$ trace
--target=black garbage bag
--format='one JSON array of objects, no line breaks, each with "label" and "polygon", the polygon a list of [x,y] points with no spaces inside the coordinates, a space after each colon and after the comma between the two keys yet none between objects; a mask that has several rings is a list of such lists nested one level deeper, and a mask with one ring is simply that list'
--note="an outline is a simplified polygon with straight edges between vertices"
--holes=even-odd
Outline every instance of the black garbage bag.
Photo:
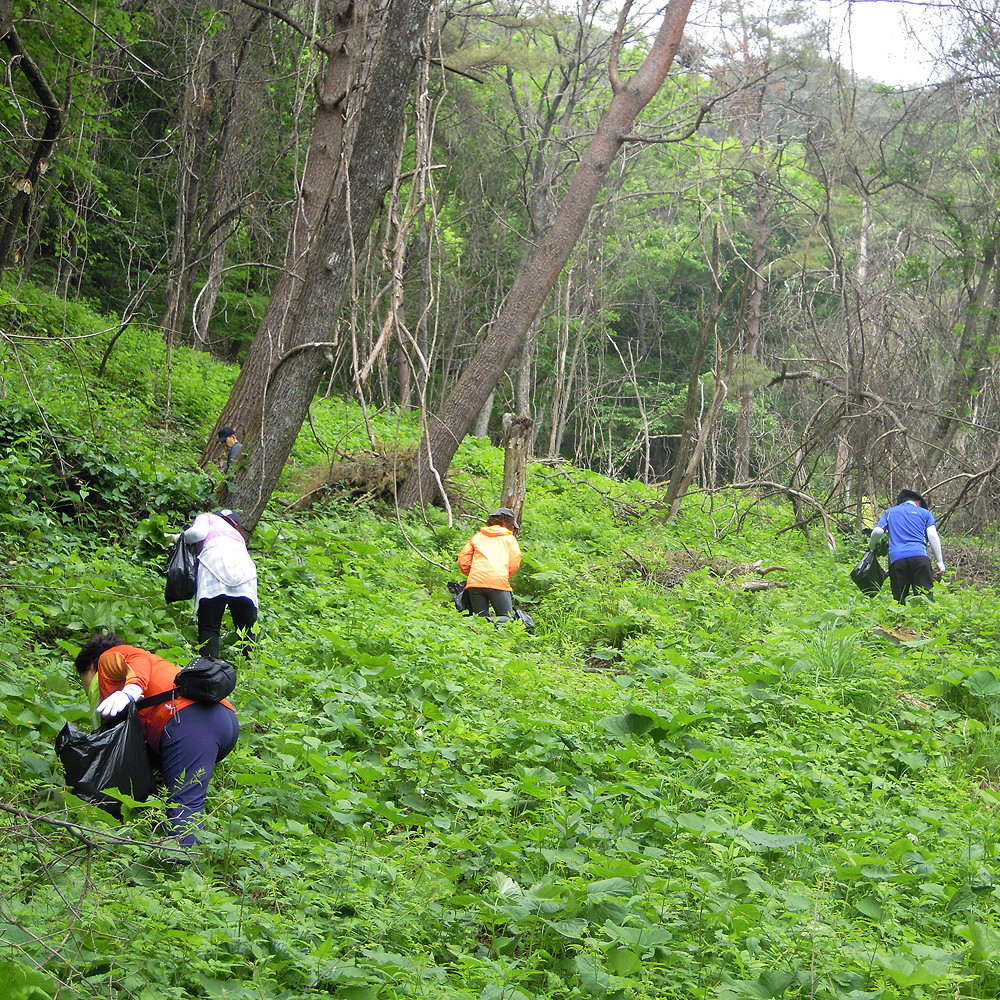
[{"label": "black garbage bag", "polygon": [[879,592],[888,574],[882,568],[875,554],[871,551],[866,551],[859,563],[851,572],[850,577],[863,593],[873,596]]},{"label": "black garbage bag", "polygon": [[154,792],[155,780],[137,710],[133,703],[119,722],[88,734],[72,723],[67,723],[56,737],[55,749],[65,771],[67,782],[74,794],[106,810],[117,818],[121,818],[121,803],[102,793],[113,788],[139,801],[144,801]]},{"label": "black garbage bag", "polygon": [[457,610],[466,614],[471,614],[472,612],[469,596],[466,590],[466,581],[451,581],[446,586],[453,596]]},{"label": "black garbage bag", "polygon": [[534,632],[536,625],[532,616],[526,612],[519,609],[514,609],[513,614],[513,620],[520,621],[528,632]]},{"label": "black garbage bag", "polygon": [[193,598],[196,594],[198,565],[195,546],[185,542],[182,535],[175,544],[168,561],[166,572],[165,599],[168,604]]}]

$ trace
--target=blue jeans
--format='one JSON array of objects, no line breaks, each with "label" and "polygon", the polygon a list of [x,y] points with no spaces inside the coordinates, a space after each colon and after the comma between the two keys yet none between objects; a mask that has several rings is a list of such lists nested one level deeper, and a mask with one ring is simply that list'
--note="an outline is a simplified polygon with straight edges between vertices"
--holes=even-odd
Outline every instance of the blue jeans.
[{"label": "blue jeans", "polygon": [[169,823],[183,846],[189,846],[195,842],[194,828],[204,810],[209,783],[217,763],[226,757],[235,746],[239,735],[239,725],[235,711],[222,704],[196,704],[184,707],[173,716],[164,729],[160,746],[163,773],[171,804],[168,810]]}]

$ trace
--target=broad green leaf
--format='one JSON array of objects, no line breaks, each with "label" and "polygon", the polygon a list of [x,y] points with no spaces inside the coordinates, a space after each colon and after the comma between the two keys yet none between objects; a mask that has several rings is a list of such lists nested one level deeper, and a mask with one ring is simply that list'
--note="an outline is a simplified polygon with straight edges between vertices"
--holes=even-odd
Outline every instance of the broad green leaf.
[{"label": "broad green leaf", "polygon": [[795,973],[788,971],[767,971],[760,974],[758,978],[758,986],[761,996],[769,1000],[782,996],[796,979]]},{"label": "broad green leaf", "polygon": [[604,996],[616,986],[616,979],[607,973],[596,958],[590,955],[578,955],[574,961],[576,971],[580,979],[583,990],[592,996]]},{"label": "broad green leaf", "polygon": [[751,845],[768,850],[784,851],[809,842],[810,838],[807,834],[790,834],[780,835],[772,834],[749,827],[745,827],[735,831],[737,835]]},{"label": "broad green leaf", "polygon": [[408,970],[414,969],[414,965],[411,959],[403,955],[379,949],[362,948],[361,951],[377,968]]},{"label": "broad green leaf", "polygon": [[951,897],[946,908],[946,912],[950,914],[968,911],[975,904],[976,894],[966,883],[959,886]]},{"label": "broad green leaf", "polygon": [[946,981],[949,975],[949,966],[944,962],[932,960],[921,962],[914,961],[910,956],[900,953],[889,955],[876,955],[876,961],[887,973],[897,985],[903,988],[926,985]]},{"label": "broad green leaf", "polygon": [[640,715],[630,712],[605,718],[598,721],[599,726],[612,735],[627,739],[648,733],[655,725],[654,720],[644,715]]},{"label": "broad green leaf", "polygon": [[882,920],[882,908],[876,897],[864,897],[854,902],[854,908],[860,913],[877,922]]},{"label": "broad green leaf", "polygon": [[552,927],[560,936],[573,939],[578,939],[583,937],[587,929],[588,923],[585,919],[579,918],[568,918],[561,920],[552,922],[546,921],[547,925]]},{"label": "broad green leaf", "polygon": [[641,955],[635,951],[625,948],[612,947],[604,954],[610,972],[619,976],[630,976],[640,972],[643,966]]},{"label": "broad green leaf", "polygon": [[38,970],[26,967],[18,962],[3,960],[0,964],[0,981],[3,985],[2,994],[10,1000],[51,1000],[60,985],[48,975]]},{"label": "broad green leaf", "polygon": [[994,698],[1000,696],[1000,679],[991,670],[981,669],[967,678],[965,684],[971,693],[978,697]]},{"label": "broad green leaf", "polygon": [[633,885],[624,878],[611,878],[590,883],[587,887],[587,894],[590,899],[604,897],[631,897],[633,893]]}]

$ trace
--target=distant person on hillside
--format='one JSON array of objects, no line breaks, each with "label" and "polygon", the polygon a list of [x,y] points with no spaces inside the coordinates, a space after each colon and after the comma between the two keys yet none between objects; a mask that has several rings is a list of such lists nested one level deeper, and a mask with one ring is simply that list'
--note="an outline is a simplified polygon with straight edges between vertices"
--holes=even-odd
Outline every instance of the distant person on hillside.
[{"label": "distant person on hillside", "polygon": [[466,589],[473,614],[489,618],[491,605],[496,615],[496,622],[507,622],[513,614],[511,578],[518,568],[522,558],[516,535],[520,529],[513,511],[509,508],[501,508],[489,516],[485,526],[465,544],[458,556],[459,567],[467,579]]},{"label": "distant person on hillside", "polygon": [[[209,783],[217,763],[228,755],[238,741],[239,725],[233,705],[225,700],[212,704],[204,704],[178,697],[160,704],[139,709],[139,716],[146,742],[159,757],[171,804],[167,811],[170,824],[181,844],[188,846],[195,842],[193,830],[203,812]],[[110,719],[120,714],[132,702],[172,690],[178,666],[148,651],[128,645],[115,634],[99,633],[85,643],[75,661],[78,677],[100,716]]]},{"label": "distant person on hillside", "polygon": [[227,450],[223,472],[228,472],[232,464],[243,449],[243,445],[238,440],[234,429],[229,426],[224,426],[218,430],[218,441],[224,444]]},{"label": "distant person on hillside", "polygon": [[234,511],[226,509],[217,512],[200,514],[183,533],[185,542],[198,544],[198,565],[196,601],[198,628],[198,645],[203,656],[218,659],[222,619],[228,605],[234,626],[242,635],[241,649],[246,656],[256,639],[253,629],[258,617],[257,571],[240,528],[240,516]]},{"label": "distant person on hillside", "polygon": [[[921,494],[912,490],[902,490],[897,497],[896,505],[885,510],[871,533],[868,548],[874,552],[883,534],[887,533],[889,542],[889,575],[893,598],[903,605],[911,589],[915,592],[923,593],[932,599],[933,581],[942,579],[945,569],[941,544],[934,517]],[[932,570],[928,547],[934,555],[938,571]]]}]

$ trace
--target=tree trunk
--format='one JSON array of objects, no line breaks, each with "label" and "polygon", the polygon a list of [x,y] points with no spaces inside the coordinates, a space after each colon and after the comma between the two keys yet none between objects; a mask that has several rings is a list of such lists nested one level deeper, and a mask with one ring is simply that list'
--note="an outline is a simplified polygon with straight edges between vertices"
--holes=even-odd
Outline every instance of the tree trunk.
[{"label": "tree trunk", "polygon": [[[728,351],[724,370],[722,365],[721,346],[717,341],[717,355],[713,396],[687,465],[680,477],[677,488],[669,505],[668,518],[673,518],[676,514],[684,495],[693,481],[707,449],[711,455],[717,445],[716,441],[712,441],[713,447],[709,448],[710,439],[715,431],[716,422],[728,392],[728,381],[731,375],[736,343],[735,339]],[[711,469],[706,475],[706,479],[714,486],[717,456],[713,455]]]},{"label": "tree trunk", "polygon": [[533,386],[531,374],[535,348],[538,336],[539,322],[537,318],[532,324],[523,340],[518,358],[515,385],[515,408],[519,414],[532,414],[532,392]]},{"label": "tree trunk", "polygon": [[[752,361],[756,359],[761,330],[767,249],[770,232],[769,221],[769,189],[766,167],[762,164],[754,171],[755,181],[755,199],[752,212],[753,222],[753,238],[750,263],[750,292],[747,303],[744,349],[744,356]],[[736,482],[745,482],[749,477],[749,458],[755,391],[752,381],[740,386],[738,397],[737,430],[734,477]],[[752,377],[753,373],[747,369],[743,376]]]},{"label": "tree trunk", "polygon": [[553,436],[550,442],[549,458],[554,459],[558,458],[561,452],[566,425],[571,408],[571,404],[573,397],[573,390],[580,356],[589,317],[589,309],[581,315],[577,333],[574,344],[573,353],[565,386],[558,408],[553,407],[554,417],[557,422],[553,430]]},{"label": "tree trunk", "polygon": [[[418,320],[416,326],[413,352],[417,357],[419,365],[417,372],[417,396],[421,406],[426,406],[426,394],[430,371],[428,354],[429,348],[429,315],[434,297],[431,258],[430,224],[426,212],[422,211],[417,220],[416,245],[419,251],[419,272],[417,302]],[[409,399],[403,404],[409,407]]]},{"label": "tree trunk", "polygon": [[192,346],[199,351],[210,351],[209,326],[222,285],[225,260],[225,239],[220,236],[217,240],[210,255],[208,271],[205,282],[195,299],[192,308]]},{"label": "tree trunk", "polygon": [[45,117],[45,127],[41,138],[37,141],[32,159],[25,175],[11,179],[15,193],[6,211],[0,232],[0,275],[8,264],[16,232],[22,218],[27,222],[30,200],[37,189],[40,178],[48,168],[48,161],[63,126],[63,112],[43,75],[26,51],[13,25],[12,2],[3,0],[0,4],[0,31],[4,43],[12,57],[7,72],[12,72],[15,65],[21,70],[38,98]]},{"label": "tree trunk", "polygon": [[301,287],[288,311],[287,348],[266,381],[260,419],[251,424],[245,446],[230,479],[220,488],[220,498],[243,510],[243,525],[252,532],[279,478],[332,354],[328,336],[338,319],[352,270],[353,253],[364,246],[392,179],[411,84],[421,52],[421,43],[430,15],[433,0],[388,0],[380,17],[368,16],[355,5],[357,21],[366,26],[374,51],[366,66],[343,146],[341,164],[327,208],[306,251]]},{"label": "tree trunk", "polygon": [[207,275],[191,309],[193,347],[199,350],[210,350],[209,329],[223,282],[228,240],[239,214],[244,189],[242,165],[247,158],[246,133],[251,124],[250,92],[256,82],[248,70],[252,42],[266,15],[257,13],[242,28],[242,37],[237,51],[220,56],[221,68],[213,72],[218,89],[226,88],[217,97],[224,105],[203,215],[205,220],[199,235],[199,253],[208,256]]},{"label": "tree trunk", "polygon": [[997,250],[992,245],[984,255],[976,287],[965,310],[962,338],[954,358],[952,372],[939,403],[940,415],[935,424],[933,435],[925,453],[921,472],[929,481],[961,425],[963,415],[1000,326],[1000,277],[997,272]]},{"label": "tree trunk", "polygon": [[[216,18],[208,18],[194,40],[194,52],[185,71],[187,75],[173,136],[177,176],[175,187],[175,221],[166,281],[166,309],[161,323],[167,338],[177,340],[183,333],[200,264],[208,256],[217,272],[221,270],[228,225],[236,215],[235,207],[241,200],[240,165],[253,156],[249,110],[252,81],[248,79],[253,38],[265,20],[265,15],[237,5],[224,29]],[[204,337],[217,293],[211,286],[222,278],[209,275],[207,294],[200,297],[201,316],[192,315],[196,347]]]},{"label": "tree trunk", "polygon": [[181,96],[179,122],[175,134],[177,140],[172,151],[177,171],[174,229],[167,272],[166,308],[161,323],[165,338],[170,342],[180,341],[193,285],[201,179],[208,166],[213,101],[211,73],[206,74],[196,62],[190,69],[190,79]]},{"label": "tree trunk", "polygon": [[532,322],[536,319],[580,236],[609,169],[640,112],[659,90],[678,50],[692,0],[671,0],[646,61],[626,84],[617,77],[617,53],[630,4],[626,4],[619,20],[611,66],[613,98],[576,172],[552,226],[515,281],[486,340],[457,383],[420,442],[414,468],[400,492],[399,501],[403,507],[429,503],[441,488],[441,479],[488,395],[495,389],[517,351]]},{"label": "tree trunk", "polygon": [[[551,459],[557,458],[561,442],[581,341],[589,319],[591,300],[589,296],[584,298],[580,311],[572,358],[567,373],[567,364],[570,342],[571,293],[573,284],[571,271],[567,276],[562,322],[557,339],[552,386],[550,430],[546,456]],[[587,289],[585,280],[584,289],[592,293],[592,289]]]},{"label": "tree trunk", "polygon": [[504,476],[501,506],[513,509],[517,522],[521,523],[526,494],[526,468],[534,422],[531,417],[525,414],[518,415],[507,413],[503,419],[505,440]]},{"label": "tree trunk", "polygon": [[699,329],[699,337],[694,356],[690,366],[684,418],[676,458],[671,472],[665,502],[669,510],[675,510],[675,501],[679,501],[691,480],[685,476],[698,438],[697,423],[701,392],[701,368],[709,341],[715,336],[718,320],[721,312],[719,290],[717,278],[719,262],[719,233],[716,225],[713,235],[713,246],[711,272],[712,278],[712,289],[710,306],[707,314],[703,313]]},{"label": "tree trunk", "polygon": [[494,403],[495,393],[491,393],[487,399],[478,417],[472,434],[477,437],[486,437],[488,434],[489,423]]},{"label": "tree trunk", "polygon": [[359,69],[358,62],[364,43],[363,19],[356,11],[363,5],[340,1],[337,6],[327,47],[336,53],[328,59],[323,77],[316,87],[316,116],[290,225],[282,271],[232,390],[207,441],[200,460],[201,467],[208,468],[222,454],[216,433],[221,426],[232,426],[245,437],[248,429],[258,422],[268,377],[277,360],[285,352],[294,320],[293,303],[302,286],[309,252],[316,235],[317,227],[329,204],[341,155],[349,96]]}]

